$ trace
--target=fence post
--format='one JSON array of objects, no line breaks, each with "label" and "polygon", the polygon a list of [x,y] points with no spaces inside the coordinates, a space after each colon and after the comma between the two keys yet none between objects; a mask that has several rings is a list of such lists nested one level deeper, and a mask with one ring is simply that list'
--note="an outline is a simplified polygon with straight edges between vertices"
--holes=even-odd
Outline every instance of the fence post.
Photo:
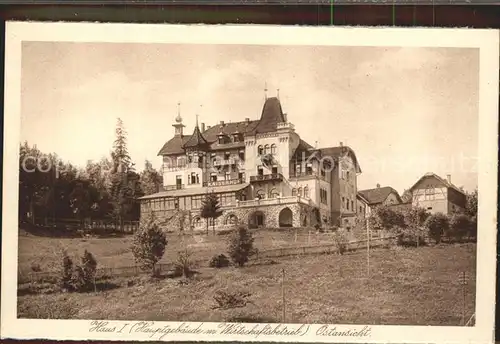
[{"label": "fence post", "polygon": [[286,313],[285,294],[285,270],[283,267],[282,272],[282,307],[283,305],[282,314],[282,322],[285,323],[286,321]]}]

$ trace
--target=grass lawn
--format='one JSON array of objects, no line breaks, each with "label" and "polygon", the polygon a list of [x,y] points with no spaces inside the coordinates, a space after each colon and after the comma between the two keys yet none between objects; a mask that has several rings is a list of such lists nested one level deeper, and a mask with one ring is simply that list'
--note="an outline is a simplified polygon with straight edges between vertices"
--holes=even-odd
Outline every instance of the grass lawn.
[{"label": "grass lawn", "polygon": [[[226,321],[244,319],[265,322],[281,322],[282,307],[281,270],[285,268],[286,322],[313,323],[390,324],[425,325],[460,325],[463,299],[459,276],[465,270],[469,279],[466,289],[466,317],[470,317],[474,312],[476,260],[476,244],[444,244],[430,247],[378,249],[371,251],[371,276],[366,276],[366,252],[360,251],[342,255],[321,255],[276,259],[274,265],[264,261],[242,268],[213,269],[202,267],[198,268],[199,273],[185,284],[181,284],[182,279],[168,279],[147,281],[142,277],[112,280],[116,288],[96,293],[64,293],[27,295],[18,297],[18,317],[137,320],[180,321]],[[252,303],[244,307],[226,310],[214,310],[214,293],[222,289],[250,291]],[[132,258],[122,245],[94,245],[89,241],[75,244],[81,248],[88,245],[101,262],[108,264],[121,260],[130,262]],[[20,259],[37,255],[43,256],[42,252],[28,253],[28,247],[21,247]],[[42,244],[31,243],[37,248]]]},{"label": "grass lawn", "polygon": [[[55,267],[59,265],[61,257],[60,252],[62,248],[66,249],[69,255],[75,257],[81,256],[85,249],[89,250],[96,258],[100,267],[106,267],[113,268],[135,266],[134,258],[131,252],[132,236],[112,238],[95,238],[91,239],[75,238],[59,238],[19,235],[18,269],[20,275],[25,275],[31,272],[33,263],[39,265],[42,272],[53,271]],[[186,246],[193,252],[193,259],[208,262],[215,254],[226,253],[228,235],[213,235],[211,228],[208,234],[187,235],[183,237],[176,234],[169,234],[167,248],[161,263],[168,263],[176,260],[177,252]],[[309,244],[313,245],[328,242],[328,235],[322,234],[310,234],[304,230],[296,231],[292,229],[284,231],[260,230],[255,232],[254,236],[255,240],[254,245],[260,250],[264,250],[279,247],[299,246]]]}]

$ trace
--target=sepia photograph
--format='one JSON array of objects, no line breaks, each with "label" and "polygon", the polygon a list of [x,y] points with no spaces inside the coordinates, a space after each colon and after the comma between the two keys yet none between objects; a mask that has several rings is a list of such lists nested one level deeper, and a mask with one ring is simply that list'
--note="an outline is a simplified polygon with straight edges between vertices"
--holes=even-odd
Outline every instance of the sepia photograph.
[{"label": "sepia photograph", "polygon": [[[5,331],[24,337],[69,338],[60,325],[79,324],[78,338],[166,340],[211,336],[215,340],[357,341],[386,341],[397,337],[382,335],[391,324],[405,342],[432,341],[432,327],[455,330],[457,339],[488,343],[488,335],[479,337],[479,329],[493,330],[495,271],[498,96],[498,30],[392,30],[389,34],[373,29],[339,31],[340,43],[330,38],[335,29],[227,27],[150,26],[160,39],[148,41],[144,25],[126,25],[122,34],[118,24],[11,23],[6,62],[15,63],[6,78],[6,127],[4,195],[3,255],[2,264],[2,315],[35,327]],[[62,335],[53,336],[41,321],[52,320]],[[88,25],[87,33],[77,30],[76,25]],[[381,36],[375,44],[369,34]]]}]

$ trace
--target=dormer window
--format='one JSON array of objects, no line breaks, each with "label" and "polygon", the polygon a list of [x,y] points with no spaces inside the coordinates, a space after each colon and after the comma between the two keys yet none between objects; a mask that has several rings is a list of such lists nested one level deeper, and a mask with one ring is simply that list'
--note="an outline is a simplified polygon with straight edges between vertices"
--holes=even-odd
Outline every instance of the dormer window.
[{"label": "dormer window", "polygon": [[245,158],[245,152],[244,150],[240,150],[238,155],[241,160],[244,160]]},{"label": "dormer window", "polygon": [[233,136],[233,141],[236,142],[240,142],[242,141],[242,137],[240,133],[234,133]]},{"label": "dormer window", "polygon": [[259,145],[258,148],[258,155],[262,155],[264,154],[264,150],[263,146]]}]

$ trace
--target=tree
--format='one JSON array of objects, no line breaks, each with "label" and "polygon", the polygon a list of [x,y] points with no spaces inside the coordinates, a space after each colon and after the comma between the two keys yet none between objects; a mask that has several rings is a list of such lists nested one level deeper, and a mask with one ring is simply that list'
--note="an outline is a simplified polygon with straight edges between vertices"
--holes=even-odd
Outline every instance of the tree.
[{"label": "tree", "polygon": [[120,230],[123,230],[123,220],[134,211],[138,213],[136,201],[137,196],[141,195],[140,191],[139,176],[133,169],[133,164],[129,155],[127,148],[126,132],[124,128],[122,120],[118,118],[115,134],[116,137],[113,146],[112,157],[111,184],[110,193],[113,205],[113,216],[119,221]]},{"label": "tree", "polygon": [[95,282],[95,278],[97,266],[97,262],[93,255],[89,251],[85,250],[82,256],[80,265],[76,266],[73,277],[73,288],[78,291],[86,291],[90,290],[93,285],[96,290]]},{"label": "tree", "polygon": [[449,228],[449,224],[448,217],[442,213],[436,213],[431,215],[426,219],[425,223],[425,227],[428,229],[429,237],[433,239],[436,243],[440,243],[442,236]]},{"label": "tree", "polygon": [[457,213],[452,216],[449,221],[449,231],[448,236],[453,238],[461,242],[468,233],[470,229],[471,223],[470,217],[464,214]]},{"label": "tree", "polygon": [[[426,220],[430,214],[424,208],[418,207],[412,207],[404,212],[404,217],[405,227],[408,229],[401,235],[410,237],[407,239],[414,241],[417,247],[418,246],[423,235],[422,231]],[[400,240],[406,241],[405,237]]]},{"label": "tree", "polygon": [[91,203],[89,190],[87,189],[81,181],[78,181],[75,186],[69,197],[70,205],[74,213],[79,220],[81,226],[85,217],[89,214],[91,207]]},{"label": "tree", "polygon": [[466,193],[466,207],[465,211],[468,216],[470,217],[469,226],[469,231],[468,235],[471,237],[476,237],[477,235],[477,223],[478,201],[478,191],[476,188],[474,191],[470,193]]},{"label": "tree", "polygon": [[237,231],[233,232],[230,238],[229,243],[228,252],[230,256],[234,263],[241,267],[248,261],[249,257],[255,253],[256,251],[253,246],[254,239],[252,235],[246,227],[240,226]]},{"label": "tree", "polygon": [[135,234],[132,249],[133,254],[137,263],[141,266],[142,269],[151,271],[152,276],[156,276],[155,265],[163,256],[168,242],[165,234],[159,227],[153,214],[151,213],[147,219],[142,223],[139,229]]},{"label": "tree", "polygon": [[220,210],[220,206],[219,199],[218,195],[212,192],[207,194],[205,198],[202,202],[201,211],[200,216],[206,220],[206,229],[208,235],[208,230],[209,224],[208,220],[211,219],[212,221],[213,231],[215,235],[215,220],[223,214],[222,210]]},{"label": "tree", "polygon": [[405,226],[404,216],[401,212],[391,209],[384,205],[380,205],[382,206],[375,207],[370,218],[369,219],[371,228],[377,230],[383,230],[390,231],[396,228],[401,228]]},{"label": "tree", "polygon": [[144,194],[147,195],[153,194],[159,192],[162,185],[162,177],[159,172],[155,170],[150,161],[146,160],[144,169],[141,173],[140,178],[141,188]]}]

